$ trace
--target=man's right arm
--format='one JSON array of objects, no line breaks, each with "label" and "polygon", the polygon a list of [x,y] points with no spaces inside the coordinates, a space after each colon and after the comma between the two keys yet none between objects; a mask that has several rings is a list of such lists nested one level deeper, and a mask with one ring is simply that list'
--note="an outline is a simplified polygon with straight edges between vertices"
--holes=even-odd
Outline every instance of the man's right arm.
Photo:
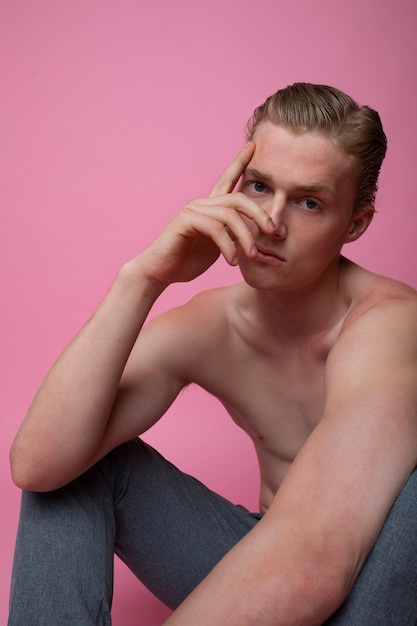
[{"label": "man's right arm", "polygon": [[[114,442],[106,434],[108,421],[114,410],[114,420],[121,411],[128,414],[133,398],[133,387],[121,384],[121,378],[138,335],[152,305],[161,290],[148,284],[135,266],[136,260],[122,268],[101,305],[59,358],[47,376],[34,399],[13,443],[10,456],[13,480],[20,488],[43,491],[56,488],[72,480],[118,443],[113,435]],[[117,402],[119,385],[124,408],[118,409],[120,398]],[[150,413],[154,413],[165,408],[154,406]],[[128,434],[121,429],[121,439]],[[140,424],[136,424],[137,434],[140,430]],[[166,397],[167,404],[171,398]]]},{"label": "man's right arm", "polygon": [[190,281],[207,270],[221,253],[230,264],[235,264],[237,240],[247,256],[253,255],[253,238],[242,217],[252,219],[260,229],[270,233],[274,228],[266,212],[242,194],[231,192],[254,151],[254,144],[249,144],[238,155],[216,184],[209,198],[192,202],[181,210],[150,246],[120,270],[109,292],[96,312],[55,363],[38,392],[16,437],[11,450],[11,468],[14,481],[20,488],[41,491],[53,490],[74,479],[115,446],[143,432],[162,416],[185,383],[177,366],[184,357],[171,358],[167,341],[161,338],[174,334],[180,342],[181,335],[175,314],[166,316],[155,331],[153,322],[149,331],[142,327],[153,304],[164,289],[173,282]]}]

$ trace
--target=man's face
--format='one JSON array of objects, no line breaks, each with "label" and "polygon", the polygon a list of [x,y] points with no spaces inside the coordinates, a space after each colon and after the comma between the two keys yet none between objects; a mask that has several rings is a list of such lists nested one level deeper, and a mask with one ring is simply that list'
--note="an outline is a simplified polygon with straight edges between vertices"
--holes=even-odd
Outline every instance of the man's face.
[{"label": "man's face", "polygon": [[277,226],[277,235],[262,234],[252,220],[244,219],[254,236],[260,255],[256,260],[248,260],[238,248],[239,262],[244,277],[252,286],[302,288],[317,280],[332,265],[338,260],[341,247],[345,242],[355,239],[351,234],[355,221],[353,213],[356,191],[353,157],[347,156],[326,136],[314,132],[296,133],[284,127],[265,122],[256,129],[253,139],[256,144],[254,155],[242,175],[239,190],[267,211]]}]

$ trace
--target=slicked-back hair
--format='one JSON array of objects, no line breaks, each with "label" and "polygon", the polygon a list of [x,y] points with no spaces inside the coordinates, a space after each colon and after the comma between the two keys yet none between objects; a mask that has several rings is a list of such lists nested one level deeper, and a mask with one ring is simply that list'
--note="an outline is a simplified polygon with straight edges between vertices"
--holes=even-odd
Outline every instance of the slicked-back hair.
[{"label": "slicked-back hair", "polygon": [[350,97],[338,89],[329,86],[307,83],[295,83],[271,95],[263,104],[256,108],[246,127],[246,136],[248,140],[252,138],[257,127],[266,121],[286,127],[297,133],[309,131],[321,133],[333,140],[344,153],[354,157],[356,164],[357,197],[354,209],[358,212],[369,206],[374,207],[380,169],[387,150],[387,141],[379,115],[376,111],[367,106],[360,106]]}]

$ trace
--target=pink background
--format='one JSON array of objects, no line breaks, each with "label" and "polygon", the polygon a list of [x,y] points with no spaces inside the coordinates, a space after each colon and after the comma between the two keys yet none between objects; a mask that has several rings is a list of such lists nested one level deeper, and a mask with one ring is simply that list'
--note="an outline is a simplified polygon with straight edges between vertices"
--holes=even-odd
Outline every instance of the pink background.
[{"label": "pink background", "polygon": [[[8,453],[10,443],[31,399],[53,360],[95,308],[120,265],[144,247],[187,199],[206,194],[215,179],[243,143],[242,129],[253,108],[278,88],[298,80],[331,83],[380,111],[389,139],[389,153],[382,174],[375,221],[363,240],[350,246],[346,254],[361,264],[417,286],[415,192],[413,188],[417,158],[416,90],[417,84],[415,27],[417,15],[415,0],[223,0],[157,0],[147,3],[130,0],[3,0],[0,5],[0,57],[1,79],[0,116],[1,261],[2,273],[1,338],[2,371],[0,460],[2,508],[0,542],[0,623],[5,623],[12,557],[20,495],[9,478]],[[227,419],[215,401],[197,389],[188,390],[147,438],[186,470],[195,473],[221,493],[256,508],[257,476],[253,452],[241,433]],[[113,616],[115,626],[159,625],[168,612],[136,582],[125,568],[116,562],[116,585]],[[194,284],[170,287],[154,311],[181,302],[203,287],[239,280],[239,273],[220,262]]]}]

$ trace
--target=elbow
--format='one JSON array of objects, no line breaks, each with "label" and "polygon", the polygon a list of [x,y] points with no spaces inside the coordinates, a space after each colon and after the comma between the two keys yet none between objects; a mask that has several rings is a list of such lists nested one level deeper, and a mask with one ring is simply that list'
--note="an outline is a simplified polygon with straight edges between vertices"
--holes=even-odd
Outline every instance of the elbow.
[{"label": "elbow", "polygon": [[13,482],[19,489],[27,491],[48,491],[53,490],[56,486],[51,478],[53,474],[47,470],[44,463],[38,458],[34,458],[31,454],[20,447],[15,441],[12,446],[9,454],[11,477]]},{"label": "elbow", "polygon": [[38,484],[37,484],[29,477],[15,469],[16,468],[11,467],[11,477],[13,482],[15,486],[21,490],[26,491],[45,491],[45,489],[41,489]]},{"label": "elbow", "polygon": [[306,624],[310,626],[320,626],[337,610],[347,597],[348,589],[345,578],[332,566],[326,567],[319,566],[306,569],[299,568],[291,573],[283,585],[282,578],[279,584],[273,574],[259,584],[251,599],[251,616],[247,623],[275,626],[277,614],[285,617],[285,626],[298,626]]},{"label": "elbow", "polygon": [[36,491],[38,486],[34,480],[34,476],[29,463],[21,458],[13,446],[10,452],[10,468],[12,481],[20,490]]},{"label": "elbow", "polygon": [[340,606],[344,601],[348,594],[348,586],[346,583],[346,577],[335,566],[331,565],[327,567],[319,566],[301,575],[297,583],[294,587],[294,595],[293,602],[294,606],[298,606],[300,611],[299,620],[294,622],[294,624],[304,623],[318,626],[325,622]]},{"label": "elbow", "polygon": [[30,467],[22,466],[17,464],[11,463],[11,478],[16,487],[24,491],[43,492],[52,491],[63,485],[57,483],[49,477],[42,476],[37,472],[31,471]]},{"label": "elbow", "polygon": [[76,459],[66,459],[61,449],[53,451],[26,442],[22,439],[16,438],[9,453],[11,477],[15,485],[20,489],[25,491],[44,492],[53,491],[62,487],[74,480],[94,463],[89,461],[85,461],[85,457]]}]

